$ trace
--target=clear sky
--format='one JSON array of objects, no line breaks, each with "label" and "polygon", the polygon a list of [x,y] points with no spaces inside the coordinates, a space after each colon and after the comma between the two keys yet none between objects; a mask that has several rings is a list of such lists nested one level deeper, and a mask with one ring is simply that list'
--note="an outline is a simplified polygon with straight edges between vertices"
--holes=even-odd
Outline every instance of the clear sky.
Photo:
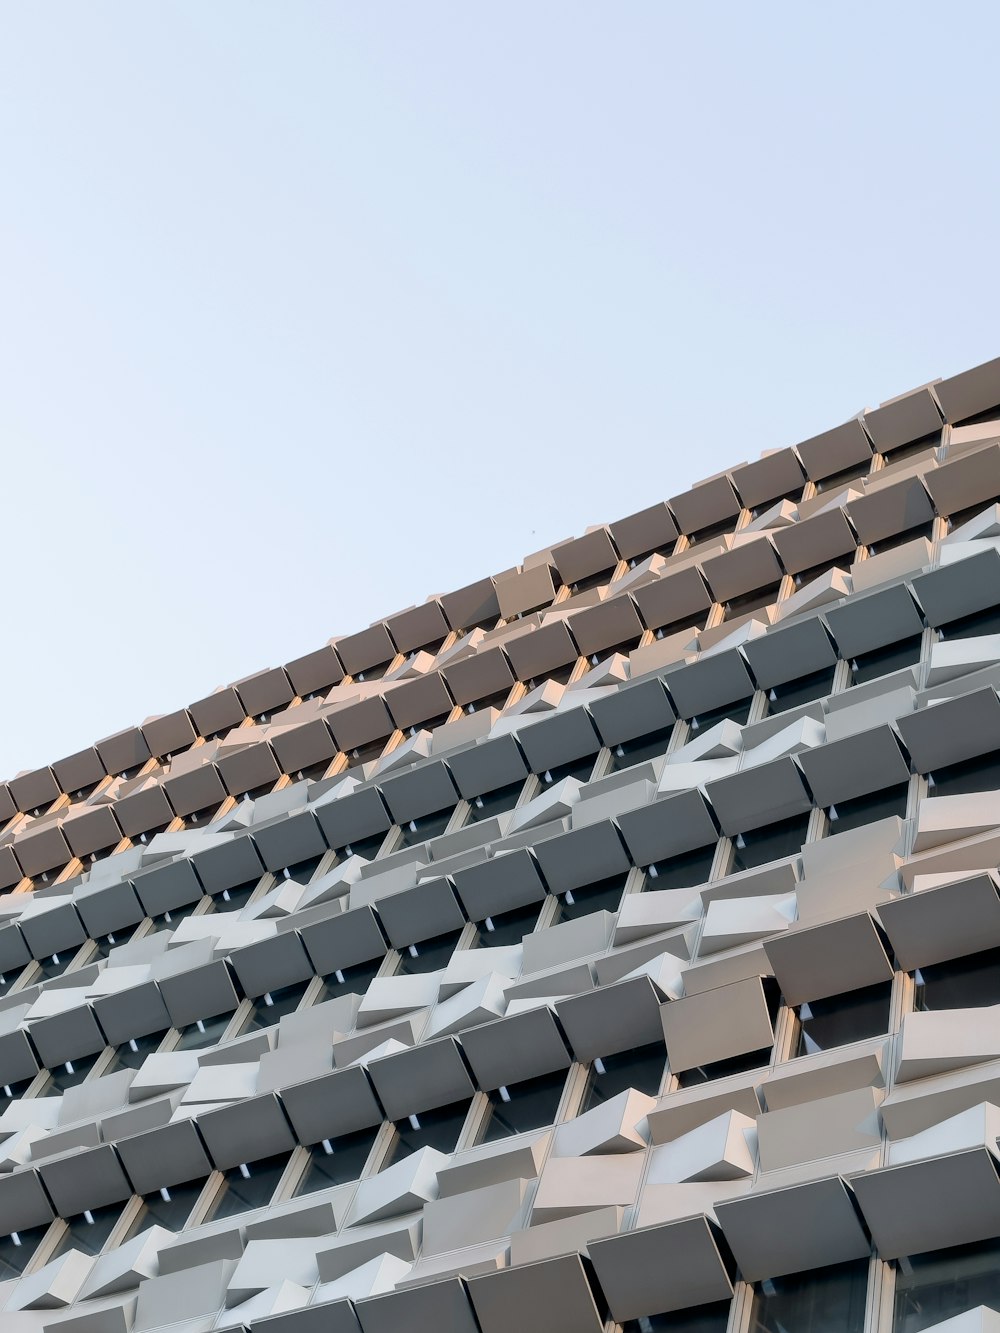
[{"label": "clear sky", "polygon": [[996,60],[1000,12],[990,4],[714,4],[395,0],[8,0],[0,6],[0,466],[5,579],[0,639],[0,777],[56,759],[103,736],[442,591],[516,563],[526,553],[669,496],[710,473],[815,433],[880,400],[1000,354]]}]

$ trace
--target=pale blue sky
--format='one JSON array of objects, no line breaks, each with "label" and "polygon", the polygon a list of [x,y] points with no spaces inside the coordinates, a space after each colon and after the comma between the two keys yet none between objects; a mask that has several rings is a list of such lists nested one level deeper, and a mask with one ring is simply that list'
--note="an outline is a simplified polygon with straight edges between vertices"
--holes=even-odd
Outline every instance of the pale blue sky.
[{"label": "pale blue sky", "polygon": [[810,435],[881,399],[1000,354],[996,58],[1000,15],[987,4],[716,4],[289,0],[4,0],[0,8],[0,418],[5,573],[0,777],[41,764],[423,598],[516,563],[524,553],[677,492],[707,474]]}]

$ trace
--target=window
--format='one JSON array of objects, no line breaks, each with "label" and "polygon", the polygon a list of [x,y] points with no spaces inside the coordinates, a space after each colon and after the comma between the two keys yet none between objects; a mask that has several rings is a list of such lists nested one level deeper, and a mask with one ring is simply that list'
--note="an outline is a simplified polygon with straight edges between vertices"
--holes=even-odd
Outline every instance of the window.
[{"label": "window", "polygon": [[556,766],[539,775],[545,785],[557,783],[568,777],[573,777],[582,782],[588,781],[593,771],[596,758],[596,754],[592,753],[582,758]]},{"label": "window", "polygon": [[648,891],[684,887],[693,887],[707,882],[710,876],[717,844],[713,843],[662,862],[658,862],[648,868],[643,890]]},{"label": "window", "polygon": [[934,532],[934,519],[925,523],[915,526],[904,531],[890,534],[869,545],[868,549],[871,556],[875,556],[921,538],[932,541]]},{"label": "window", "polygon": [[285,879],[292,880],[298,884],[305,885],[310,881],[318,868],[322,857],[307,858],[284,868],[283,874]]},{"label": "window", "polygon": [[914,974],[915,988],[914,1009],[921,1011],[983,1007],[1000,1004],[1000,949],[995,949],[919,968]]},{"label": "window", "polygon": [[635,1320],[625,1322],[622,1326],[623,1333],[726,1333],[730,1310],[730,1301],[724,1301],[668,1313],[641,1317]]},{"label": "window", "polygon": [[157,1224],[175,1233],[183,1229],[201,1194],[205,1184],[204,1178],[167,1187],[143,1197],[138,1215],[131,1225],[126,1239],[130,1239]]},{"label": "window", "polygon": [[54,1092],[63,1092],[68,1088],[76,1086],[84,1080],[93,1068],[97,1059],[97,1053],[69,1061],[48,1071],[49,1078],[45,1086],[45,1095],[50,1095]]},{"label": "window", "polygon": [[347,845],[342,851],[345,857],[356,855],[365,860],[371,860],[375,858],[385,840],[386,834],[383,832],[367,838],[359,840]]},{"label": "window", "polygon": [[859,655],[851,663],[852,680],[854,684],[861,684],[917,664],[920,660],[922,641],[922,636],[917,635]]},{"label": "window", "polygon": [[359,1179],[370,1154],[379,1130],[378,1126],[331,1140],[325,1140],[309,1149],[310,1159],[295,1191],[296,1196],[310,1193]]},{"label": "window", "polygon": [[224,1014],[198,1020],[180,1030],[179,1039],[173,1050],[198,1050],[217,1044],[222,1038],[233,1017],[233,1011]]},{"label": "window", "polygon": [[11,1084],[7,1084],[0,1087],[0,1113],[4,1109],[6,1104],[23,1096],[34,1080],[34,1077]]},{"label": "window", "polygon": [[553,924],[576,919],[600,910],[617,911],[624,891],[627,875],[620,875],[567,891],[559,897],[558,914]]},{"label": "window", "polygon": [[461,929],[413,944],[400,951],[399,974],[414,975],[438,970],[446,967],[461,935]]},{"label": "window", "polygon": [[481,1139],[485,1142],[492,1142],[554,1123],[566,1080],[566,1070],[560,1070],[499,1088],[489,1095],[490,1113]]},{"label": "window", "polygon": [[908,796],[908,784],[904,783],[897,786],[839,802],[827,809],[830,836],[857,828],[866,824],[894,816],[905,819]]},{"label": "window", "polygon": [[0,1237],[0,1282],[4,1282],[21,1275],[48,1230],[49,1223]]},{"label": "window", "polygon": [[724,607],[723,621],[727,622],[749,615],[753,612],[768,606],[776,602],[780,585],[780,581],[763,588],[758,588],[731,599]]},{"label": "window", "polygon": [[99,938],[95,943],[95,948],[88,961],[94,961],[97,957],[108,959],[112,950],[129,942],[135,933],[136,926],[132,925],[121,930],[117,930]]},{"label": "window", "polygon": [[312,978],[269,992],[252,1002],[252,1010],[242,1029],[243,1033],[268,1028],[279,1022],[280,1018],[295,1011],[299,1005]]},{"label": "window", "polygon": [[817,492],[824,492],[835,491],[845,486],[850,482],[867,476],[871,468],[871,458],[868,458],[845,469],[815,482],[815,488]]},{"label": "window", "polygon": [[771,861],[798,854],[806,838],[809,815],[805,814],[740,833],[734,841],[733,871],[736,872],[756,867]]},{"label": "window", "polygon": [[666,1061],[666,1050],[662,1043],[657,1042],[595,1060],[589,1070],[586,1090],[580,1108],[580,1114],[611,1099],[627,1089],[635,1089],[650,1096],[658,1095],[663,1078]]},{"label": "window", "polygon": [[91,1256],[99,1254],[107,1242],[123,1211],[123,1204],[119,1202],[104,1207],[86,1211],[67,1220],[66,1229],[49,1259],[56,1259],[71,1248]]},{"label": "window", "polygon": [[896,1268],[893,1333],[920,1333],[980,1305],[1000,1311],[1000,1240],[991,1240],[908,1257],[897,1261]]},{"label": "window", "polygon": [[479,932],[477,946],[483,948],[493,948],[519,944],[525,935],[532,932],[537,924],[541,904],[536,902],[520,908],[486,918],[483,922],[477,924]]},{"label": "window", "polygon": [[747,723],[752,702],[752,696],[700,714],[690,719],[690,726],[693,731],[704,730],[709,728],[724,720],[730,720],[736,724],[741,726]]},{"label": "window", "polygon": [[218,894],[213,896],[214,912],[225,913],[239,911],[246,906],[257,887],[258,881],[254,880],[239,886],[227,889]]},{"label": "window", "polygon": [[747,1072],[767,1065],[770,1059],[772,1047],[768,1046],[752,1052],[718,1061],[702,1066],[683,1071],[678,1076],[679,1086],[685,1089],[730,1076],[734,1074]]},{"label": "window", "polygon": [[755,1287],[750,1328],[750,1333],[846,1333],[863,1333],[867,1294],[868,1260],[862,1259],[809,1272],[763,1281]]},{"label": "window", "polygon": [[799,1021],[799,1031],[795,1053],[795,1057],[809,1055],[888,1032],[891,982],[886,981],[868,987],[802,1004],[796,1011]]},{"label": "window", "polygon": [[331,973],[323,978],[323,991],[315,1003],[320,1003],[348,993],[361,995],[365,993],[369,984],[377,974],[384,960],[384,956]]},{"label": "window", "polygon": [[414,819],[400,827],[401,836],[400,845],[404,847],[414,846],[443,834],[449,823],[454,812],[454,806]]},{"label": "window", "polygon": [[523,780],[492,791],[484,793],[471,799],[468,819],[468,823],[476,823],[513,809],[519,798],[524,785]]},{"label": "window", "polygon": [[835,667],[830,667],[772,687],[767,692],[769,714],[777,714],[824,697],[832,691]]},{"label": "window", "polygon": [[995,606],[938,627],[942,639],[967,638],[1000,634],[1000,606]]},{"label": "window", "polygon": [[289,1161],[289,1154],[281,1154],[235,1167],[225,1172],[222,1184],[202,1221],[216,1220],[236,1215],[247,1210],[266,1206],[271,1200]]},{"label": "window", "polygon": [[673,731],[672,726],[620,743],[611,749],[611,771],[623,771],[648,760],[660,757],[666,753]]},{"label": "window", "polygon": [[382,1169],[401,1160],[424,1147],[430,1147],[442,1152],[454,1152],[468,1113],[470,1101],[464,1100],[459,1102],[411,1115],[406,1119],[395,1122],[396,1135],[392,1147],[383,1164]]},{"label": "window", "polygon": [[36,961],[37,972],[33,979],[35,981],[52,980],[63,975],[69,965],[73,960],[78,950],[75,947]]},{"label": "window", "polygon": [[936,770],[929,777],[930,795],[935,796],[957,795],[1000,789],[1000,760],[995,752]]},{"label": "window", "polygon": [[[158,1050],[166,1034],[164,1030],[156,1033],[134,1038],[117,1047],[112,1068],[117,1070],[123,1068],[139,1069],[147,1055],[151,1054]],[[108,1069],[103,1072],[112,1072]]]}]

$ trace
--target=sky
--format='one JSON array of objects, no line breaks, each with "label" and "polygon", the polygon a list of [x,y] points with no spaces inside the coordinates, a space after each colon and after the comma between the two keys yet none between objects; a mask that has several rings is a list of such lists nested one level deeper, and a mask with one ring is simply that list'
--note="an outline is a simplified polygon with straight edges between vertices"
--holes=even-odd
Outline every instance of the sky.
[{"label": "sky", "polygon": [[648,2],[334,0],[2,0],[0,18],[0,485],[5,580],[0,636],[0,776],[36,767],[422,600],[518,563],[524,555],[677,493],[703,477],[829,428],[867,406],[1000,354],[996,63],[1000,9],[983,4],[698,5]]}]

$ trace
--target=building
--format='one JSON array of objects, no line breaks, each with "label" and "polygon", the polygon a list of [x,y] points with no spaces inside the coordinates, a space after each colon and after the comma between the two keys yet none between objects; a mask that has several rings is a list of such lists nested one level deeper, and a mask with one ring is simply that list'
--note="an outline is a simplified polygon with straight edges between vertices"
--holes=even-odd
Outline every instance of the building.
[{"label": "building", "polygon": [[601,1333],[891,1333],[1000,1329],[1000,961],[1000,360],[893,400],[842,425],[527,558],[514,571],[468,584],[0,786],[0,1311],[3,1333],[242,1329],[258,1333]]}]

